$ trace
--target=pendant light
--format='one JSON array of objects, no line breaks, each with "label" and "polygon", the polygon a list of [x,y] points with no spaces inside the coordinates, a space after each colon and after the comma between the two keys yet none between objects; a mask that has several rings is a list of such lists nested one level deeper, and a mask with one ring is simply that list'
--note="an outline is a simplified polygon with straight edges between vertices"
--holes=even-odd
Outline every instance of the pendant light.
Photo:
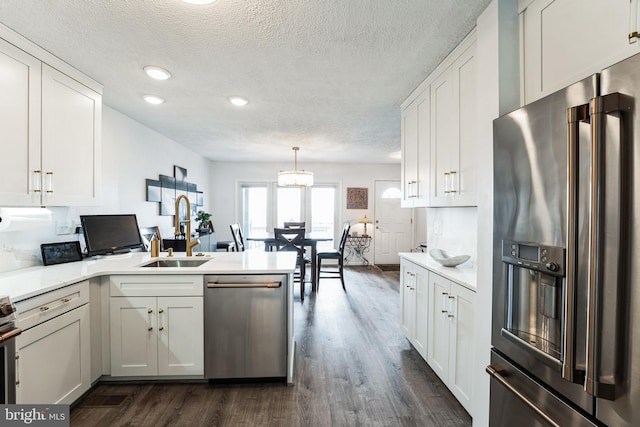
[{"label": "pendant light", "polygon": [[278,175],[278,186],[303,186],[305,187],[313,185],[314,178],[312,172],[301,170],[297,170],[297,152],[299,151],[299,147],[291,147],[294,152],[294,170],[290,171],[280,171]]}]

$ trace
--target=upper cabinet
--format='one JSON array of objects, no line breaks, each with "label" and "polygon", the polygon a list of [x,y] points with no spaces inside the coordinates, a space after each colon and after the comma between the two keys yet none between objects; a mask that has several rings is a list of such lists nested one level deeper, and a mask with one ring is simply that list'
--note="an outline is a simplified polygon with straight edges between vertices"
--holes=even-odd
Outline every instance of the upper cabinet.
[{"label": "upper cabinet", "polygon": [[431,113],[430,206],[477,206],[475,142],[476,136],[477,80],[475,34],[471,34],[449,57],[450,65],[440,71],[431,84]]},{"label": "upper cabinet", "polygon": [[0,27],[0,91],[4,94],[0,99],[0,126],[3,130],[3,148],[6,154],[0,158],[0,199],[4,206],[79,206],[99,204],[101,168],[101,145],[102,87],[77,71],[4,27]]},{"label": "upper cabinet", "polygon": [[417,98],[402,110],[401,119],[401,129],[402,165],[401,169],[402,183],[402,192],[401,207],[424,207],[428,205],[429,176],[428,169],[423,166],[429,164],[430,149],[429,140],[430,103],[428,90],[421,93]]},{"label": "upper cabinet", "polygon": [[102,106],[101,95],[55,69],[43,64],[42,73],[42,158],[41,169],[44,177],[42,197],[43,205],[60,206],[97,205],[100,186],[100,175],[101,160],[100,155]]},{"label": "upper cabinet", "polygon": [[639,52],[640,48],[637,33],[640,33],[639,6],[640,0],[535,0],[527,2],[522,0],[520,8],[523,82],[523,102],[528,103],[540,98]]},{"label": "upper cabinet", "polygon": [[477,206],[475,150],[477,97],[476,35],[474,30],[402,104],[402,155],[403,207]]}]

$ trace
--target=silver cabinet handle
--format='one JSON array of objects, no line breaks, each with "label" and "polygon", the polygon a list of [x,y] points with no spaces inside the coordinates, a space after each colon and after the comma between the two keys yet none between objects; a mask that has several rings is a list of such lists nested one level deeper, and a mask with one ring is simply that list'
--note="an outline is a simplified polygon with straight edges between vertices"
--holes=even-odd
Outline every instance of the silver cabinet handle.
[{"label": "silver cabinet handle", "polygon": [[53,171],[49,171],[45,173],[45,183],[46,193],[49,194],[53,194]]},{"label": "silver cabinet handle", "polygon": [[33,185],[33,192],[36,193],[41,193],[42,189],[42,174],[41,170],[34,170],[32,179]]},{"label": "silver cabinet handle", "polygon": [[455,182],[455,180],[457,172],[453,170],[452,169],[449,173],[451,182],[451,186],[449,192],[450,193],[457,193]]},{"label": "silver cabinet handle", "polygon": [[445,171],[444,174],[444,192],[445,194],[449,194],[450,193],[449,186],[449,178],[450,174],[449,171]]}]

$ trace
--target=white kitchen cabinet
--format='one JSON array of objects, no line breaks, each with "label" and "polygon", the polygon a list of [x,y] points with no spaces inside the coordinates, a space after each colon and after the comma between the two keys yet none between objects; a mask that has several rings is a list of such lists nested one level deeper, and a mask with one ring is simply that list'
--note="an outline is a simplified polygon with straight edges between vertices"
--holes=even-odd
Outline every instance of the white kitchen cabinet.
[{"label": "white kitchen cabinet", "polygon": [[18,318],[17,325],[25,330],[16,339],[16,398],[18,404],[71,404],[86,392],[91,387],[91,359],[89,302],[87,281],[79,284],[70,286],[17,303]]},{"label": "white kitchen cabinet", "polygon": [[42,163],[41,168],[43,176],[42,204],[49,206],[73,206],[98,204],[101,186],[101,126],[102,108],[101,95],[66,75],[43,63],[42,70]]},{"label": "white kitchen cabinet", "polygon": [[431,118],[430,135],[430,180],[429,205],[433,207],[452,206],[477,206],[476,171],[476,137],[477,81],[475,31],[458,46],[436,71],[430,86]]},{"label": "white kitchen cabinet", "polygon": [[401,168],[402,192],[401,207],[424,207],[428,205],[429,199],[428,193],[429,189],[429,174],[428,170],[430,151],[430,132],[429,128],[430,112],[429,92],[427,88],[408,105],[403,107],[402,111],[401,136],[402,159]]},{"label": "white kitchen cabinet", "polygon": [[[5,27],[0,26],[0,87],[3,95],[0,99],[0,125],[3,130],[3,143],[7,152],[11,152],[0,160],[0,197],[5,205],[22,206],[64,206],[93,205],[99,202],[101,182],[101,124],[102,114],[101,87],[75,70]],[[48,65],[46,61],[53,63],[55,67]]]},{"label": "white kitchen cabinet", "polygon": [[636,37],[629,39],[629,33],[640,32],[640,22],[638,18],[638,0],[535,0],[521,5],[520,15],[521,33],[522,69],[524,73],[523,84],[523,103],[529,103],[601,70],[632,55],[640,52],[640,43]]},{"label": "white kitchen cabinet", "polygon": [[427,360],[428,316],[428,277],[429,273],[426,269],[408,261],[401,259],[401,281],[400,286],[401,308],[401,327],[405,335],[424,359]]},{"label": "white kitchen cabinet", "polygon": [[449,280],[435,273],[429,272],[429,305],[428,328],[428,352],[427,362],[467,410],[471,412],[471,396],[473,384],[473,376],[474,348],[473,344],[474,326],[474,305],[475,293],[467,288]]},{"label": "white kitchen cabinet", "polygon": [[40,194],[33,191],[35,185],[32,181],[34,177],[33,171],[40,169],[40,116],[41,94],[41,62],[35,58],[0,38],[0,72],[2,76],[0,83],[0,127],[3,133],[2,142],[4,155],[0,156],[0,199],[4,205],[14,205],[27,206],[40,204]]},{"label": "white kitchen cabinet", "polygon": [[143,376],[202,375],[204,371],[204,338],[203,323],[202,276],[111,276],[110,320],[111,376]]}]

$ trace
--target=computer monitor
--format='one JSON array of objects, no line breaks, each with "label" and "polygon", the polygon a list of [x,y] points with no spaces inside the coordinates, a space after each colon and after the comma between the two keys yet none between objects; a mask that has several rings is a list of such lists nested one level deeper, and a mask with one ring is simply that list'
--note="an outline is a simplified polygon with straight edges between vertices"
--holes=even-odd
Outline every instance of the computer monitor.
[{"label": "computer monitor", "polygon": [[84,215],[80,216],[82,226],[85,239],[88,256],[100,255],[127,252],[133,249],[143,247],[143,242],[140,233],[136,216],[135,214],[114,214],[110,215]]}]

